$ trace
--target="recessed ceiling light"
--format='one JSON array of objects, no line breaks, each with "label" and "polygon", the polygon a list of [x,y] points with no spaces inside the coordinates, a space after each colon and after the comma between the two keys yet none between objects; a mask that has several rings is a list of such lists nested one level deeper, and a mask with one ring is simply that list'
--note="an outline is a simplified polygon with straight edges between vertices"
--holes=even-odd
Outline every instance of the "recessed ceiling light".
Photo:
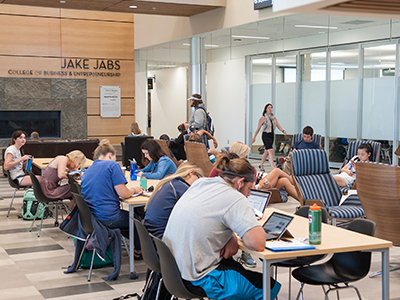
[{"label": "recessed ceiling light", "polygon": [[[220,46],[218,45],[214,45],[216,44],[212,45],[214,44],[206,44],[203,46],[208,47],[215,48]],[[187,43],[183,43],[184,46],[191,46],[191,44]]]},{"label": "recessed ceiling light", "polygon": [[63,0],[61,0],[61,1],[59,2],[63,4],[67,2]]},{"label": "recessed ceiling light", "polygon": [[129,7],[129,8],[134,9],[138,8],[137,7],[136,5],[132,5],[130,6]]},{"label": "recessed ceiling light", "polygon": [[295,25],[295,27],[302,28],[308,28],[323,29],[338,29],[338,27],[327,26],[311,25]]},{"label": "recessed ceiling light", "polygon": [[232,35],[232,38],[240,38],[255,39],[263,39],[267,40],[271,38],[270,37],[254,36],[248,36],[236,35]]}]

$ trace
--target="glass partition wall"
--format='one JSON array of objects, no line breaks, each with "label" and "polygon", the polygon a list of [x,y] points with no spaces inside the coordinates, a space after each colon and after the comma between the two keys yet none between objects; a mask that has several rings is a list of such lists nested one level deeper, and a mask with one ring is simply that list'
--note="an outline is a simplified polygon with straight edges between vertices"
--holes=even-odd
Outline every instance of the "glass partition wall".
[{"label": "glass partition wall", "polygon": [[[275,156],[286,156],[290,148],[292,135],[301,132],[303,127],[309,125],[314,128],[314,132],[322,135],[322,149],[326,150],[332,167],[339,167],[344,160],[349,143],[356,140],[372,140],[381,142],[380,162],[397,163],[397,159],[393,161],[393,148],[398,146],[397,141],[400,135],[398,131],[398,85],[399,78],[397,65],[398,42],[371,43],[313,49],[289,53],[276,53],[268,55],[250,57],[251,73],[249,103],[250,111],[249,116],[250,120],[249,137],[253,137],[265,103],[273,103],[274,111],[282,127],[289,133],[285,136],[277,129],[275,133]],[[252,146],[251,157],[255,158],[260,157],[262,142],[259,135]]]}]

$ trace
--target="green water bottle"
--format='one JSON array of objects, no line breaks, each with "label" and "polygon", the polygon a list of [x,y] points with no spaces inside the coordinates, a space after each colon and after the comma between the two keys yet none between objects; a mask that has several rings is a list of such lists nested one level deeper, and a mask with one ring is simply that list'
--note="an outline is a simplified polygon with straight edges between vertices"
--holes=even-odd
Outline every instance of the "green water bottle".
[{"label": "green water bottle", "polygon": [[316,245],[321,244],[321,209],[315,202],[309,209],[309,240],[310,244]]}]

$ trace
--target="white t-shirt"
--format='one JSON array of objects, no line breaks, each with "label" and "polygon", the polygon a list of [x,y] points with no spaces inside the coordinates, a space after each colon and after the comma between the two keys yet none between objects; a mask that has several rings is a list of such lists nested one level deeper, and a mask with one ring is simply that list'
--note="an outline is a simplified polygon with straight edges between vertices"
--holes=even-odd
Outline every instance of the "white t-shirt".
[{"label": "white t-shirt", "polygon": [[200,279],[216,268],[221,260],[220,251],[226,244],[235,232],[241,237],[250,229],[260,225],[257,221],[250,203],[243,194],[233,188],[220,177],[198,179],[179,200],[173,209],[167,224],[163,239],[173,254],[182,276],[185,280],[194,281]]},{"label": "white t-shirt", "polygon": [[[22,161],[9,170],[12,181],[18,177],[19,183],[20,183],[25,175],[24,171],[23,170],[23,163]],[[21,158],[21,154],[20,150],[17,149],[15,145],[10,145],[6,150],[4,156],[4,160],[9,152],[10,153],[12,154],[12,159],[11,161],[17,160],[17,159]]]}]

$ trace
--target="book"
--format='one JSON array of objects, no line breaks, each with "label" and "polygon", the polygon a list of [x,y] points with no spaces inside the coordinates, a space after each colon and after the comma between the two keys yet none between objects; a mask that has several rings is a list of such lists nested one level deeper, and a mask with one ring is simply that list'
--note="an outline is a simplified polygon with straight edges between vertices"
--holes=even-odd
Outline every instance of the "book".
[{"label": "book", "polygon": [[304,239],[300,239],[294,238],[296,239],[289,240],[283,239],[271,241],[266,241],[265,246],[265,248],[274,252],[289,251],[310,250],[316,249],[316,246],[310,244],[305,242]]}]

